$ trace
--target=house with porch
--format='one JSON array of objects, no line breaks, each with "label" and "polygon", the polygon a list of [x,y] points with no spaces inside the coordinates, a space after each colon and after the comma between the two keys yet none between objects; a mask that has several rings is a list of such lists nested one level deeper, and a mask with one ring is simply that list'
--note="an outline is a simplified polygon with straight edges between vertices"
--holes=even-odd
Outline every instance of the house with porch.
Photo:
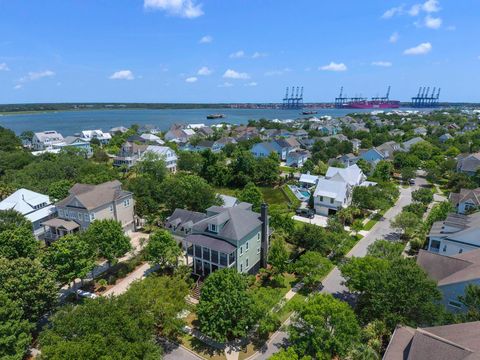
[{"label": "house with porch", "polygon": [[80,133],[80,137],[85,140],[89,142],[94,139],[98,139],[101,144],[106,144],[110,141],[112,137],[110,133],[108,132],[104,132],[99,129],[95,129],[97,130],[85,130]]},{"label": "house with porch", "polygon": [[35,132],[32,141],[32,146],[33,150],[38,151],[44,150],[52,147],[58,144],[63,143],[64,139],[62,135],[58,132],[51,130],[53,131]]},{"label": "house with porch", "polygon": [[165,161],[166,168],[171,172],[175,173],[177,169],[177,156],[174,150],[166,146],[151,145],[145,144],[138,144],[135,142],[126,141],[121,147],[120,151],[114,159],[113,165],[118,167],[123,166],[130,168],[145,157],[148,152],[156,155]]},{"label": "house with porch", "polygon": [[439,221],[434,223],[428,235],[428,251],[442,255],[447,256],[455,255],[461,253],[472,251],[480,248],[480,212],[469,215],[452,213],[448,215],[445,221]]},{"label": "house with porch", "polygon": [[90,142],[80,137],[74,136],[67,136],[62,143],[57,144],[52,147],[55,149],[62,149],[67,147],[77,149],[84,153],[86,158],[90,158],[93,154],[93,150],[90,144]]},{"label": "house with porch", "polygon": [[165,228],[177,235],[186,253],[188,263],[192,265],[194,273],[204,277],[218,269],[225,268],[234,268],[241,273],[255,274],[260,268],[266,266],[266,258],[268,251],[269,234],[268,217],[268,207],[264,203],[260,214],[252,211],[252,204],[241,202],[231,207],[213,206],[207,209],[205,214],[180,209],[176,209],[172,215],[165,221]]},{"label": "house with porch", "polygon": [[46,221],[55,217],[56,215],[56,210],[48,195],[41,194],[27,189],[21,188],[0,202],[0,211],[10,210],[14,210],[20,213],[32,223],[32,230],[36,238],[38,238],[42,236],[44,232],[43,226],[41,226],[42,222]]},{"label": "house with porch", "polygon": [[53,241],[62,236],[84,230],[95,220],[111,219],[120,222],[125,232],[129,232],[134,231],[135,227],[134,206],[133,194],[122,189],[121,184],[118,179],[97,185],[82,184],[76,183],[69,191],[69,195],[65,198],[56,203],[57,213],[58,217],[43,221],[41,225],[45,228],[45,238],[46,242]]},{"label": "house with porch", "polygon": [[475,189],[461,189],[459,193],[450,193],[449,198],[450,203],[455,207],[457,213],[461,214],[465,214],[476,210],[480,208],[480,187]]}]

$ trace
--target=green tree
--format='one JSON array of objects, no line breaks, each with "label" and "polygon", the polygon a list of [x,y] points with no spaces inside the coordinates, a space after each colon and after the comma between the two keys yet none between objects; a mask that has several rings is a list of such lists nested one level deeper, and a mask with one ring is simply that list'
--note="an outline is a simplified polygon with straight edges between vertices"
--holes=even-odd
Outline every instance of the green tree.
[{"label": "green tree", "polygon": [[433,193],[431,189],[421,188],[412,192],[412,199],[415,201],[420,202],[426,205],[433,201]]},{"label": "green tree", "polygon": [[30,332],[34,326],[24,319],[24,314],[20,304],[12,300],[2,291],[0,295],[0,358],[7,360],[23,360],[31,342],[31,337]]},{"label": "green tree", "polygon": [[130,238],[125,235],[120,222],[113,220],[106,219],[102,220],[96,220],[91,223],[83,235],[93,249],[96,249],[99,256],[106,259],[110,264],[114,264],[117,260],[131,250]]},{"label": "green tree", "polygon": [[324,276],[325,276],[332,267],[332,265],[330,261],[319,253],[314,251],[307,251],[295,262],[293,266],[296,273],[300,275],[305,286],[313,288],[319,284]]},{"label": "green tree", "polygon": [[168,172],[165,162],[159,155],[151,152],[146,152],[141,159],[141,161],[138,161],[134,167],[133,170],[137,175],[146,176],[158,182],[162,182],[165,178]]},{"label": "green tree", "polygon": [[2,256],[9,259],[14,259],[22,257],[35,258],[38,252],[39,246],[39,242],[33,235],[31,227],[23,226],[3,230],[0,234],[0,257]]},{"label": "green tree", "polygon": [[299,307],[292,323],[288,329],[289,339],[297,354],[308,355],[316,359],[322,359],[326,360],[338,357],[344,357],[352,346],[359,340],[360,334],[360,329],[355,314],[348,304],[342,301],[335,299],[331,294],[316,294],[308,299],[306,303]]},{"label": "green tree", "polygon": [[361,169],[364,174],[370,174],[372,168],[371,164],[367,161],[361,158],[356,162],[357,166]]},{"label": "green tree", "polygon": [[200,153],[191,151],[180,151],[178,158],[177,165],[180,170],[190,172],[198,175],[201,171],[203,166],[203,157]]},{"label": "green tree", "polygon": [[393,171],[393,166],[391,162],[386,160],[382,160],[377,163],[373,173],[373,177],[380,180],[381,181],[389,181],[391,178]]},{"label": "green tree", "polygon": [[63,199],[67,197],[69,193],[70,188],[74,185],[72,181],[63,179],[64,180],[59,180],[50,184],[48,188],[48,193],[52,198],[57,199]]},{"label": "green tree", "polygon": [[378,240],[368,246],[368,252],[367,250],[368,255],[378,258],[388,260],[393,260],[400,257],[404,249],[404,244],[398,242],[394,242],[386,240]]},{"label": "green tree", "polygon": [[249,203],[253,205],[253,210],[258,212],[259,210],[260,212],[261,205],[263,202],[263,195],[259,188],[255,186],[255,184],[251,182],[249,182],[242,190],[237,193],[238,200]]},{"label": "green tree", "polygon": [[239,273],[234,269],[222,269],[212,273],[205,281],[197,309],[197,313],[200,325],[200,330],[205,334],[218,341],[224,342],[224,341],[245,336],[256,320],[254,315],[253,302],[247,291],[247,285],[245,276]]},{"label": "green tree", "polygon": [[52,272],[55,276],[56,280],[63,284],[70,286],[71,282],[78,278],[82,279],[86,277],[89,272],[92,271],[95,265],[95,250],[90,243],[86,241],[85,237],[74,235],[67,235],[58,239],[45,249],[41,260],[44,267]]},{"label": "green tree", "polygon": [[299,357],[297,353],[295,351],[293,347],[288,347],[290,348],[284,349],[282,348],[280,351],[272,355],[269,359],[270,360],[309,360],[312,358],[308,356]]},{"label": "green tree", "polygon": [[402,231],[404,236],[407,238],[411,238],[422,222],[421,218],[420,218],[415,214],[407,211],[403,211],[394,218],[391,222],[391,226]]},{"label": "green tree", "polygon": [[0,232],[7,230],[13,230],[17,228],[22,227],[32,229],[32,225],[30,221],[20,213],[15,210],[0,210]]},{"label": "green tree", "polygon": [[257,183],[265,185],[272,185],[278,182],[280,170],[279,167],[279,159],[277,153],[272,153],[267,157],[262,157],[256,160],[255,181]]},{"label": "green tree", "polygon": [[161,269],[168,267],[173,267],[177,265],[179,256],[181,256],[182,252],[179,246],[171,234],[164,230],[159,230],[151,234],[147,245],[145,249],[146,260],[155,265],[159,265]]},{"label": "green tree", "polygon": [[458,315],[462,322],[480,321],[480,286],[473,284],[469,284],[465,287],[465,291],[463,296],[459,296],[459,300],[466,308],[466,312]]},{"label": "green tree", "polygon": [[168,177],[164,180],[159,189],[162,196],[163,203],[170,213],[174,211],[177,208],[182,208],[194,211],[205,211],[206,208],[219,203],[219,199],[216,195],[214,188],[202,178],[198,176],[180,173],[174,176]]},{"label": "green tree", "polygon": [[401,169],[401,176],[403,181],[407,181],[410,179],[411,179],[415,178],[415,174],[416,174],[415,168],[410,167],[406,167]]},{"label": "green tree", "polygon": [[358,293],[358,299],[356,310],[363,322],[370,322],[376,320],[384,320],[389,330],[393,330],[398,323],[415,327],[426,324],[432,324],[439,320],[442,314],[441,308],[438,302],[442,297],[434,282],[427,275],[412,259],[399,258],[391,261],[368,256],[364,258],[353,258],[341,267],[342,276],[346,279],[346,284],[349,289]]},{"label": "green tree", "polygon": [[274,274],[280,274],[286,271],[288,259],[289,259],[289,254],[283,236],[275,234],[276,235],[272,236],[268,254],[268,262],[272,268]]},{"label": "green tree", "polygon": [[36,321],[47,312],[52,309],[57,298],[57,288],[53,274],[43,268],[39,261],[26,258],[20,258],[13,260],[9,260],[4,258],[0,258],[0,291],[2,291],[13,301],[18,302],[24,314],[25,318],[33,322]]}]

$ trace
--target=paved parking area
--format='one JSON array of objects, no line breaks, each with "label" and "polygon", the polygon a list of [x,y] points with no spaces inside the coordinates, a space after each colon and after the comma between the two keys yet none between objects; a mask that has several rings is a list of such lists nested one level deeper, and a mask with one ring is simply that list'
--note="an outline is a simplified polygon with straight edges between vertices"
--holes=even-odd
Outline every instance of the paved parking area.
[{"label": "paved parking area", "polygon": [[328,217],[326,216],[316,214],[312,219],[295,215],[291,218],[293,219],[302,222],[319,226],[324,227],[328,226],[327,225]]}]

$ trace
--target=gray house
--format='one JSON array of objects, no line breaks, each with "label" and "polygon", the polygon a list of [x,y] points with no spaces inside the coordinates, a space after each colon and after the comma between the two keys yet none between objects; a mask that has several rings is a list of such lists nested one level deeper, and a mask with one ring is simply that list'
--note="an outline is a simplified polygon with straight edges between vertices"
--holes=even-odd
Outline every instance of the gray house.
[{"label": "gray house", "polygon": [[478,153],[468,154],[462,154],[458,156],[457,160],[457,171],[460,172],[466,173],[466,174],[471,176],[475,175],[476,171],[480,169],[480,152],[476,152]]},{"label": "gray house", "polygon": [[252,211],[252,205],[247,203],[240,203],[232,207],[213,206],[207,209],[205,214],[178,209],[166,220],[165,227],[175,234],[180,236],[182,245],[188,256],[192,258],[193,272],[203,277],[220,268],[234,268],[239,272],[253,274],[259,271],[259,267],[266,267],[266,257],[268,250],[269,227],[268,222],[268,205],[262,205],[261,215]]},{"label": "gray house", "polygon": [[125,232],[133,231],[135,227],[134,216],[134,204],[133,193],[122,190],[121,183],[117,180],[108,182],[97,185],[82,184],[76,183],[69,191],[69,196],[60,201],[56,205],[58,218],[51,219],[41,223],[45,228],[45,240],[48,242],[70,233],[81,231],[87,229],[91,222],[95,220],[112,219],[120,222]]},{"label": "gray house", "polygon": [[430,278],[436,281],[438,287],[442,294],[442,304],[449,310],[453,312],[458,312],[466,310],[463,304],[459,302],[458,297],[464,295],[466,286],[470,284],[480,285],[480,250],[476,250],[451,256],[445,256],[429,252],[424,250],[420,250],[417,260],[417,264],[426,271]]},{"label": "gray house", "polygon": [[458,214],[464,214],[477,209],[480,207],[480,187],[475,189],[461,189],[459,193],[450,193],[449,199],[451,203],[456,209]]}]

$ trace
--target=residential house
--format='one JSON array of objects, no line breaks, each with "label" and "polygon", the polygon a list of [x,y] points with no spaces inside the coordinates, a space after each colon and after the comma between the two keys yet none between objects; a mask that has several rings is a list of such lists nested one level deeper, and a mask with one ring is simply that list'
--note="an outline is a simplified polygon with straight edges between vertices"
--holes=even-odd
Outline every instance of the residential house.
[{"label": "residential house", "polygon": [[159,145],[164,145],[165,143],[160,137],[154,134],[150,133],[144,133],[140,135],[141,138],[147,142],[152,143]]},{"label": "residential house", "polygon": [[475,175],[475,174],[480,167],[480,152],[476,152],[478,153],[468,154],[462,154],[457,157],[457,171],[465,173],[471,176]]},{"label": "residential house", "polygon": [[274,141],[258,143],[252,146],[251,152],[255,158],[266,157],[273,153],[277,153],[280,159],[284,161],[287,159],[287,155],[290,150],[290,145],[283,139],[274,140]]},{"label": "residential house", "polygon": [[303,129],[299,129],[294,132],[294,136],[301,139],[306,138],[308,138],[308,133],[307,131]]},{"label": "residential house", "polygon": [[345,168],[329,167],[324,178],[319,179],[314,192],[314,207],[317,214],[326,215],[330,215],[335,213],[342,208],[346,208],[351,204],[353,187],[358,186],[372,186],[376,183],[366,181],[366,177],[360,168],[356,164]]},{"label": "residential house", "polygon": [[129,130],[128,128],[121,126],[120,127],[116,127],[112,128],[109,130],[110,134],[125,133]]},{"label": "residential house", "polygon": [[32,229],[35,236],[38,237],[43,234],[44,230],[40,223],[56,216],[56,210],[48,195],[41,194],[27,189],[21,188],[0,202],[0,211],[9,210],[14,210],[20,213],[32,223]]},{"label": "residential house", "polygon": [[307,174],[301,174],[299,179],[299,183],[301,187],[306,188],[310,188],[317,185],[318,181],[319,181],[320,177],[316,175],[311,175],[310,172],[305,173]]},{"label": "residential house", "polygon": [[286,165],[289,166],[293,167],[297,167],[299,168],[303,166],[307,159],[309,159],[311,155],[309,151],[305,150],[296,150],[288,152],[286,160]]},{"label": "residential house", "polygon": [[441,360],[471,360],[480,358],[480,322],[468,322],[456,324],[414,329],[408,326],[397,326],[393,333],[382,360],[424,360],[428,359]]},{"label": "residential house", "polygon": [[341,164],[346,167],[356,164],[359,159],[360,158],[352,153],[347,153],[349,154],[340,155],[333,159],[331,159],[329,160],[329,164],[333,164],[333,163],[337,162]]},{"label": "residential house", "polygon": [[449,311],[456,312],[461,312],[466,310],[465,306],[459,301],[458,297],[464,295],[465,289],[469,284],[476,285],[480,285],[480,249],[468,252],[449,256],[445,256],[420,249],[417,259],[417,263],[428,275],[433,280],[437,283],[437,286],[442,294],[442,303]]},{"label": "residential house", "polygon": [[450,193],[449,200],[459,214],[465,214],[477,209],[480,207],[480,187],[475,189],[461,189],[459,193]]},{"label": "residential house", "polygon": [[415,135],[417,135],[426,136],[428,132],[426,128],[424,127],[415,127],[413,131]]},{"label": "residential house", "polygon": [[476,130],[478,128],[478,124],[470,122],[466,124],[465,125],[463,128],[463,132],[472,131]]},{"label": "residential house", "polygon": [[413,146],[420,143],[426,141],[422,138],[419,137],[415,137],[402,143],[402,146],[405,151],[410,151]]},{"label": "residential house", "polygon": [[32,146],[33,150],[39,151],[47,149],[59,144],[63,143],[64,139],[62,135],[52,130],[53,131],[35,132],[32,141]]},{"label": "residential house", "polygon": [[111,219],[120,222],[125,232],[129,232],[135,230],[134,205],[133,194],[122,189],[121,183],[117,180],[116,180],[97,185],[81,184],[77,183],[70,189],[67,197],[56,204],[58,217],[42,222],[42,224],[45,228],[45,240],[49,242],[67,234],[85,230],[95,220]]},{"label": "residential house", "polygon": [[177,168],[177,156],[174,150],[166,146],[162,146],[142,144],[138,144],[134,142],[127,141],[123,144],[119,153],[114,159],[113,166],[125,166],[130,169],[148,153],[152,153],[157,155],[164,160],[167,168],[171,172],[176,172]]},{"label": "residential house", "polygon": [[376,164],[378,162],[382,160],[393,160],[394,153],[398,151],[403,151],[402,147],[394,141],[390,141],[378,146],[372,148],[368,150],[361,151],[360,158],[372,163]]},{"label": "residential house", "polygon": [[200,152],[208,149],[215,153],[217,153],[221,151],[225,145],[216,141],[204,140],[198,143],[198,144],[194,146],[195,145],[188,144],[181,148],[182,150],[191,151],[200,151]]},{"label": "residential house", "polygon": [[269,234],[268,215],[268,209],[267,205],[262,205],[261,214],[252,211],[252,205],[247,203],[239,203],[232,207],[213,206],[207,209],[205,214],[191,212],[177,209],[166,221],[165,227],[174,233],[179,234],[179,227],[183,227],[181,244],[186,251],[187,257],[192,257],[193,272],[204,277],[220,268],[234,268],[241,273],[255,274],[261,267],[266,267],[266,258],[268,251]]},{"label": "residential house", "polygon": [[467,215],[452,213],[448,215],[445,221],[439,221],[434,223],[428,235],[428,251],[448,256],[470,251],[480,248],[480,212]]},{"label": "residential house", "polygon": [[357,139],[352,139],[351,142],[353,147],[352,150],[356,153],[358,152],[361,146],[361,140]]},{"label": "residential house", "polygon": [[439,138],[440,142],[444,143],[449,140],[453,138],[453,136],[448,133],[446,133],[442,135]]},{"label": "residential house", "polygon": [[85,130],[80,133],[80,138],[90,142],[92,139],[96,139],[100,141],[101,144],[107,144],[111,139],[111,134],[107,132],[104,133],[102,130],[96,129],[98,130]]},{"label": "residential house", "polygon": [[90,142],[80,137],[72,136],[68,136],[66,137],[65,137],[63,142],[55,145],[54,146],[55,149],[62,149],[66,147],[74,148],[79,150],[83,152],[87,158],[91,157],[93,154],[93,150],[90,144]]},{"label": "residential house", "polygon": [[176,124],[175,123],[165,135],[164,138],[167,142],[168,141],[179,143],[186,143],[191,137],[195,135],[195,131],[191,129],[185,129],[181,127],[183,126]]},{"label": "residential house", "polygon": [[205,126],[203,127],[202,127],[197,130],[197,134],[201,135],[202,136],[208,137],[214,135],[214,130],[212,128]]}]

